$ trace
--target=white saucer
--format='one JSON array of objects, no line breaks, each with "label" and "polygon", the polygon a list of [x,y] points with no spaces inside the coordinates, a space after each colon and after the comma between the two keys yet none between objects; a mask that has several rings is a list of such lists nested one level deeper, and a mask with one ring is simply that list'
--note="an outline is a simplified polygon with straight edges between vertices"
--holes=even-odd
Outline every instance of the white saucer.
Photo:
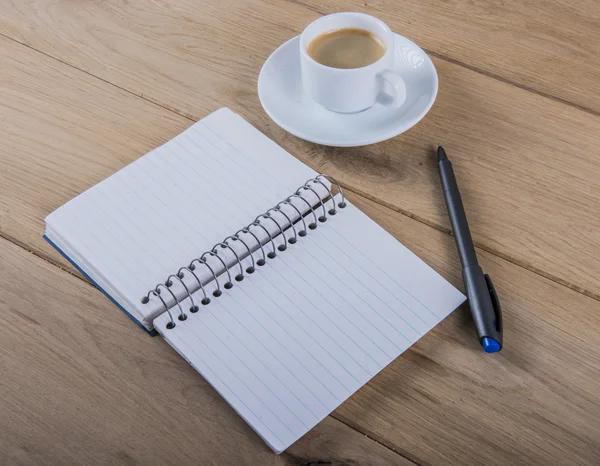
[{"label": "white saucer", "polygon": [[405,80],[407,89],[407,101],[399,108],[391,108],[378,104],[362,112],[351,114],[341,114],[330,111],[311,100],[304,92],[301,80],[299,49],[299,36],[289,40],[272,53],[263,66],[258,78],[258,92],[261,103],[266,112],[280,127],[294,135],[305,140],[323,145],[345,147],[371,144],[385,140],[400,134],[412,127],[425,116],[435,101],[438,89],[438,78],[436,70],[431,60],[423,50],[411,41],[395,33],[396,47],[396,69],[401,72]]}]

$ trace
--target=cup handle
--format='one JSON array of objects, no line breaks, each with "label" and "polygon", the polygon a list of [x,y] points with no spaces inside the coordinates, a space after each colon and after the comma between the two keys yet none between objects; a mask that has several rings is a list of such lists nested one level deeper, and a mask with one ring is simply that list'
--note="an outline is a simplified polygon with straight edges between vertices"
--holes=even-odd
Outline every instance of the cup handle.
[{"label": "cup handle", "polygon": [[389,70],[385,70],[377,74],[380,82],[380,92],[378,98],[378,102],[389,107],[400,107],[406,100],[406,85],[404,80],[397,71]]}]

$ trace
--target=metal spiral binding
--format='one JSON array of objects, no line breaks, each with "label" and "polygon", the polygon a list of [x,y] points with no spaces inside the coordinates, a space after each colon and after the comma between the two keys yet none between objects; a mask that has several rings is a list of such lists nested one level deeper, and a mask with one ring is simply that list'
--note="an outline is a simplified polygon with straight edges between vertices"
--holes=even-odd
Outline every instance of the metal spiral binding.
[{"label": "metal spiral binding", "polygon": [[[337,209],[346,207],[345,198],[340,184],[332,176],[321,174],[309,180],[294,193],[265,212],[257,216],[253,222],[218,243],[210,250],[205,252],[199,257],[192,260],[188,266],[181,267],[176,274],[171,274],[164,283],[160,283],[146,294],[140,301],[144,304],[150,303],[151,298],[158,298],[171,319],[165,327],[172,330],[176,325],[175,319],[161,293],[161,289],[165,289],[172,297],[179,311],[178,320],[183,321],[188,318],[181,305],[182,301],[189,297],[191,304],[189,311],[193,313],[198,312],[199,307],[195,302],[191,293],[184,281],[186,275],[191,274],[197,282],[203,295],[200,304],[208,305],[211,301],[201,280],[195,273],[199,266],[206,266],[212,275],[215,290],[211,293],[215,298],[222,295],[221,285],[215,271],[207,261],[205,256],[212,256],[221,262],[227,275],[227,282],[223,284],[223,288],[227,290],[233,287],[232,277],[230,268],[239,268],[239,273],[234,276],[234,281],[242,282],[246,274],[251,274],[255,272],[257,267],[265,266],[267,258],[274,259],[277,255],[277,251],[284,252],[287,248],[287,243],[294,245],[299,238],[307,236],[307,230],[313,230],[317,228],[318,222],[327,222],[327,215],[332,216],[337,213]],[[228,242],[241,242],[253,264],[244,270],[242,260],[239,255]],[[286,238],[284,230],[279,222],[273,217],[272,212],[278,212],[286,218],[290,225],[293,236]],[[265,253],[265,246],[251,229],[260,227],[266,234],[272,250]],[[236,262],[229,268],[225,262],[219,255],[219,250],[229,249],[234,255]],[[180,301],[170,288],[174,283],[173,279],[177,281],[183,286],[186,296]],[[341,201],[336,206],[334,196],[323,179],[335,184],[341,196]],[[313,207],[300,193],[304,191],[311,191],[320,201]],[[289,205],[298,213],[299,217],[295,222],[281,209],[282,205]],[[308,205],[308,212],[302,216],[302,212],[291,202],[296,197]],[[324,199],[312,188],[316,184],[323,186],[329,194]],[[271,221],[279,231],[274,237],[262,223]],[[256,242],[259,248],[253,252],[247,242],[241,238],[242,234]],[[274,238],[280,237],[284,241],[276,247]],[[307,224],[304,215],[309,215],[315,220]],[[259,250],[262,257],[256,260],[254,256]],[[331,208],[327,210],[325,203],[331,201]],[[295,225],[301,222],[303,229],[297,229]],[[322,210],[322,215],[318,216],[315,210]]]}]

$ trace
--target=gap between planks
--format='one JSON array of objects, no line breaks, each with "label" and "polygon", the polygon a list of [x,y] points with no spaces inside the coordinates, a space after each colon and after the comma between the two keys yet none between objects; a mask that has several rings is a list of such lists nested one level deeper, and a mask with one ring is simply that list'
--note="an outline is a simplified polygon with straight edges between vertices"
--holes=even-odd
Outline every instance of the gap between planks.
[{"label": "gap between planks", "polygon": [[390,443],[384,439],[370,432],[366,433],[362,431],[352,422],[348,420],[343,416],[339,416],[333,415],[336,413],[331,413],[330,416],[350,428],[360,433],[366,437],[370,440],[376,443],[398,455],[419,466],[426,464],[420,459],[416,457],[404,449],[400,450],[397,446],[394,446]]},{"label": "gap between planks", "polygon": [[[45,52],[39,50],[32,46],[0,32],[0,36],[85,74],[93,78],[146,101],[163,109],[178,115],[192,122],[197,122],[195,117],[176,108],[153,99],[143,94],[118,85]],[[524,262],[516,258],[474,241],[476,247],[528,271],[590,298],[600,302],[600,294],[579,286]],[[559,102],[595,116],[600,116],[600,112],[596,112],[573,103],[519,84],[506,79],[470,66],[461,62],[427,50],[426,52],[437,58],[485,76],[505,83],[548,99]],[[393,205],[362,191],[349,186],[344,183],[340,183],[345,190],[352,192],[376,203],[446,234],[450,236],[454,236],[451,230],[433,222]],[[14,243],[31,253],[74,275],[78,276],[62,267],[51,259],[36,254],[15,238],[10,238],[0,231],[0,236]],[[295,3],[318,13],[323,14],[297,0],[284,0],[291,3]]]}]

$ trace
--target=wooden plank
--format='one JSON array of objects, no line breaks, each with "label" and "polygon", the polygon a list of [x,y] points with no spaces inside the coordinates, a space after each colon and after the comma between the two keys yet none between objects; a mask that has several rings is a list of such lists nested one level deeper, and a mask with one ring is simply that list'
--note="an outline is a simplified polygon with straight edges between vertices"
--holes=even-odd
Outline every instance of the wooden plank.
[{"label": "wooden plank", "polygon": [[[466,306],[460,308],[339,408],[334,415],[394,449],[412,455],[418,463],[484,465],[531,464],[600,464],[600,314],[600,303],[487,253],[478,250],[481,265],[493,279],[502,303],[505,329],[504,347],[501,353],[486,356],[478,345]],[[462,288],[459,263],[453,238],[370,201],[351,195],[350,200],[456,285]]]},{"label": "wooden plank", "polygon": [[[409,132],[386,143],[355,149],[330,149],[300,141],[277,128],[260,109],[255,88],[257,74],[265,58],[280,43],[295,34],[319,15],[296,4],[260,1],[203,3],[173,0],[165,4],[134,1],[87,2],[80,8],[71,8],[69,4],[38,1],[34,9],[28,2],[12,2],[7,5],[3,30],[14,37],[126,89],[197,119],[224,104],[231,107],[315,169],[329,172],[353,190],[440,229],[449,229],[431,149],[443,142],[456,167],[477,245],[600,300],[600,234],[600,217],[596,216],[600,193],[600,166],[594,160],[600,137],[600,120],[596,117],[441,60],[434,59],[440,75],[441,93],[429,116]],[[33,87],[37,98],[53,103],[55,91],[68,101],[75,119],[100,116],[110,126],[110,119],[119,113],[128,122],[134,111],[126,107],[150,108],[117,91],[102,88],[91,95],[63,85],[58,76],[44,86],[35,80],[30,68],[12,63],[2,68],[3,80],[19,81],[2,96],[5,107],[17,108],[38,125],[52,126],[44,110],[20,104]],[[174,117],[153,108],[134,132],[139,155],[157,140],[165,140],[186,123],[181,119],[173,126],[157,120],[157,113],[172,121]],[[121,161],[132,159],[136,150],[121,147],[109,129],[93,137],[95,144],[113,145],[112,153],[121,153]],[[69,180],[72,193],[101,179],[93,174],[82,180]],[[9,158],[26,150],[16,138],[12,147],[4,149]],[[95,86],[88,77],[69,70],[71,78]],[[56,152],[71,151],[72,142],[65,139]],[[52,197],[55,206],[71,196]],[[106,105],[98,102],[107,94],[113,96]],[[47,68],[59,66],[37,57]],[[23,83],[16,73],[30,76]],[[9,234],[16,238],[20,224]],[[20,190],[24,199],[29,195],[26,188]],[[52,209],[37,213],[38,219]],[[50,179],[44,189],[52,189]],[[63,159],[52,153],[51,159]]]},{"label": "wooden plank", "polygon": [[600,3],[594,0],[581,0],[574,2],[566,0],[536,0],[524,2],[519,0],[484,1],[457,0],[450,2],[441,2],[434,0],[409,0],[399,3],[392,0],[291,0],[323,15],[341,11],[360,11],[380,17],[395,31],[408,37],[439,56],[461,63],[484,74],[493,75],[503,80],[573,104],[596,114],[600,114],[600,58],[598,54],[600,47]]},{"label": "wooden plank", "polygon": [[201,377],[159,337],[153,338],[136,328],[127,317],[88,284],[5,240],[0,239],[0,318],[2,322],[0,342],[0,417],[2,424],[0,435],[0,455],[3,464],[124,464],[305,465],[318,464],[409,465],[413,463],[331,417],[327,418],[281,456],[275,455],[247,425]]}]

